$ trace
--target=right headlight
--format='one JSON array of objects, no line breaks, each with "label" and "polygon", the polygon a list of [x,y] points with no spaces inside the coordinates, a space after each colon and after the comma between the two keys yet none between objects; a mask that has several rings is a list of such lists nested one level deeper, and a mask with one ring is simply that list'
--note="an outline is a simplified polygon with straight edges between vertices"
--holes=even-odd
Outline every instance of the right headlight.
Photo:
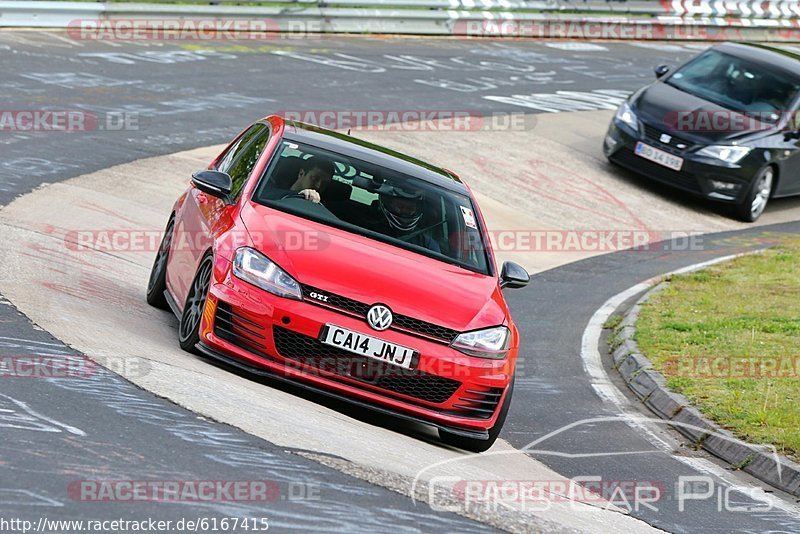
[{"label": "right headlight", "polygon": [[237,250],[233,262],[233,274],[237,277],[266,291],[275,295],[287,298],[302,300],[302,291],[298,282],[271,260],[259,252],[249,247],[242,247]]},{"label": "right headlight", "polygon": [[490,359],[502,359],[506,357],[508,351],[510,339],[510,332],[508,328],[504,326],[499,326],[480,330],[462,333],[451,343],[451,347],[467,355]]},{"label": "right headlight", "polygon": [[618,109],[615,115],[615,120],[623,123],[635,131],[638,131],[638,120],[635,114],[632,110],[627,102],[623,102]]},{"label": "right headlight", "polygon": [[697,155],[713,158],[729,163],[734,164],[738,162],[751,151],[751,147],[733,146],[711,145],[713,146],[708,146],[698,151]]}]

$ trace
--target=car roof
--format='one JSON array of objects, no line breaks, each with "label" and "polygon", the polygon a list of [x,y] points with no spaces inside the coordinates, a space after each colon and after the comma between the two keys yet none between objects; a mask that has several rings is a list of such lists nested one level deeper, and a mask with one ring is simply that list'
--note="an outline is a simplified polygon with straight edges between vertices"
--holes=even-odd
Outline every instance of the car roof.
[{"label": "car roof", "polygon": [[800,54],[790,49],[777,47],[777,46],[759,43],[744,42],[740,43],[729,42],[717,45],[713,47],[715,50],[737,56],[750,61],[776,69],[783,71],[796,79],[800,79]]},{"label": "car roof", "polygon": [[444,188],[464,194],[469,194],[467,187],[455,173],[385,147],[348,135],[298,121],[286,120],[281,118],[286,126],[283,137],[288,140],[303,143],[365,161],[371,164],[396,171],[425,181]]}]

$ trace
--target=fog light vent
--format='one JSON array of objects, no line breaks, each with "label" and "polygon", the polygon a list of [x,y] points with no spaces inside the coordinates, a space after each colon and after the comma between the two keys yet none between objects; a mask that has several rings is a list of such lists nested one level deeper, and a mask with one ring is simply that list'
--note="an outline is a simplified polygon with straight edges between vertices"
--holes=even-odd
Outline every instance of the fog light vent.
[{"label": "fog light vent", "polygon": [[740,184],[737,183],[727,182],[716,180],[710,180],[712,187],[717,190],[720,191],[734,192],[740,188]]}]

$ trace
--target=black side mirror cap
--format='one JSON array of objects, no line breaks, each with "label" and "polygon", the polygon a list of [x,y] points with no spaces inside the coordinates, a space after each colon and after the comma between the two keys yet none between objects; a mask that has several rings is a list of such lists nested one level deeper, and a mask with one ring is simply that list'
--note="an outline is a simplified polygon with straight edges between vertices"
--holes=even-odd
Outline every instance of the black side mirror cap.
[{"label": "black side mirror cap", "polygon": [[662,65],[655,66],[654,71],[656,78],[660,79],[661,78],[669,72],[671,68],[669,65],[663,64]]},{"label": "black side mirror cap", "polygon": [[800,139],[800,131],[786,130],[783,134],[784,141],[789,141],[797,139]]},{"label": "black side mirror cap", "polygon": [[526,287],[530,281],[530,274],[521,266],[515,262],[507,261],[503,263],[500,276],[500,288],[508,288],[510,289]]},{"label": "black side mirror cap", "polygon": [[232,203],[231,194],[233,185],[231,177],[226,173],[214,170],[202,170],[195,172],[192,176],[192,182],[197,188],[203,192],[222,199],[228,203]]}]

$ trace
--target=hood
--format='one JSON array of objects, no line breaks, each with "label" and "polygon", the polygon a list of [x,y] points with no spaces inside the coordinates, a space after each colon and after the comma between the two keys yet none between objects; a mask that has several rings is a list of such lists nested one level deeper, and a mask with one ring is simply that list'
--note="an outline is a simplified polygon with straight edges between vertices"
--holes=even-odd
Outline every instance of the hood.
[{"label": "hood", "polygon": [[645,89],[632,101],[632,106],[639,119],[646,124],[698,145],[709,145],[727,141],[741,141],[756,134],[773,130],[776,125],[760,121],[685,92],[662,82],[656,82]]},{"label": "hood", "polygon": [[460,331],[465,331],[506,323],[506,307],[496,278],[480,274],[375,240],[247,201],[241,212],[241,218],[257,250],[267,256],[301,283],[368,304],[381,303],[390,307],[394,312]]}]

